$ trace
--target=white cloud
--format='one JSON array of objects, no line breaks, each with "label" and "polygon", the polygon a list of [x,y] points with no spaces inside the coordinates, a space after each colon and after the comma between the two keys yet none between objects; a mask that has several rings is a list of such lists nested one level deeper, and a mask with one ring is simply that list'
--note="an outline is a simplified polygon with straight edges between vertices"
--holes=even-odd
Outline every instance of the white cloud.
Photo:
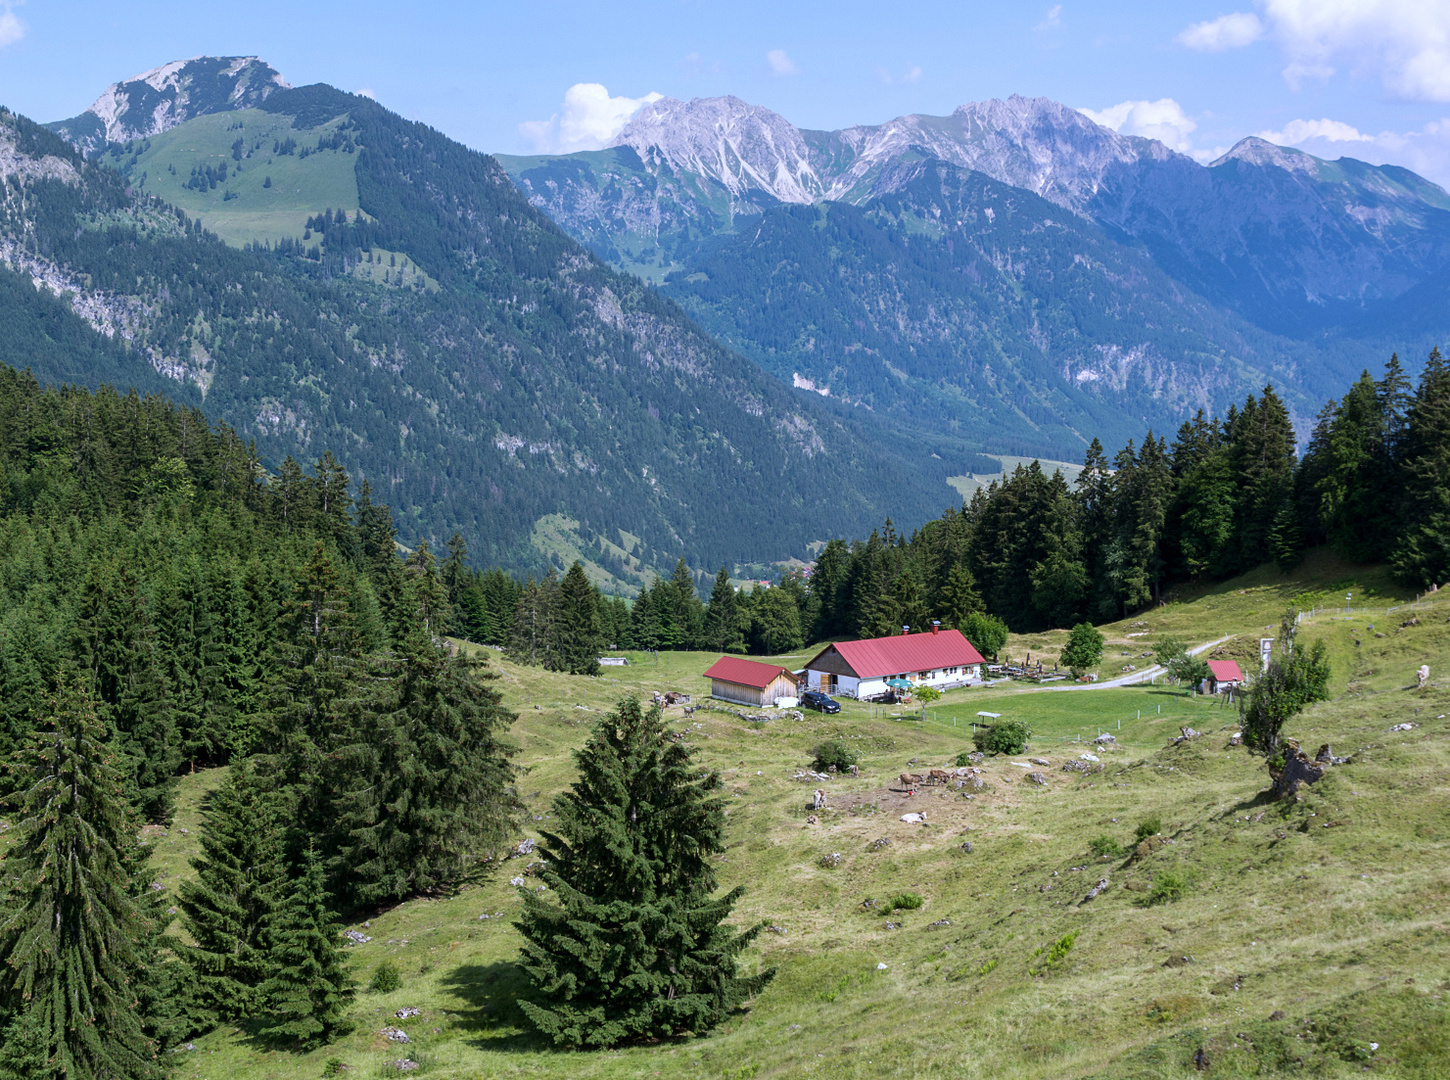
[{"label": "white cloud", "polygon": [[1064,5],[1058,4],[1048,8],[1044,20],[1033,27],[1036,32],[1048,32],[1062,29],[1062,22],[1061,17]]},{"label": "white cloud", "polygon": [[1424,125],[1419,131],[1403,132],[1384,131],[1376,134],[1363,132],[1344,122],[1327,119],[1289,121],[1281,130],[1259,132],[1258,136],[1276,144],[1294,146],[1322,158],[1333,159],[1346,155],[1378,165],[1392,164],[1401,166],[1450,189],[1450,117]]},{"label": "white cloud", "polygon": [[639,108],[663,98],[661,94],[652,92],[640,98],[612,97],[603,85],[596,83],[577,83],[566,91],[561,109],[545,121],[532,121],[519,124],[519,131],[539,153],[568,153],[602,148],[616,137]]},{"label": "white cloud", "polygon": [[26,32],[26,26],[14,13],[13,8],[24,0],[14,0],[13,4],[9,2],[0,4],[0,47],[6,47],[14,44],[22,40]]},{"label": "white cloud", "polygon": [[1393,96],[1409,100],[1450,101],[1450,0],[1258,0],[1259,12],[1237,12],[1188,26],[1174,40],[1191,49],[1210,52],[1242,47],[1265,37],[1277,41],[1284,57],[1283,77],[1295,91],[1307,80],[1326,81],[1345,67],[1354,75],[1378,79]]},{"label": "white cloud", "polygon": [[766,58],[771,74],[778,76],[791,76],[799,73],[799,68],[795,61],[782,49],[773,49],[766,54]]},{"label": "white cloud", "polygon": [[1078,109],[1096,123],[1122,133],[1159,140],[1174,150],[1184,153],[1192,152],[1191,134],[1198,126],[1174,99],[1165,98],[1155,101],[1126,101],[1101,110]]},{"label": "white cloud", "polygon": [[1215,52],[1247,46],[1263,36],[1265,28],[1256,14],[1249,12],[1240,12],[1222,16],[1216,19],[1192,24],[1174,39],[1181,45],[1198,51]]},{"label": "white cloud", "polygon": [[882,83],[889,86],[899,83],[914,83],[920,81],[924,71],[919,65],[911,64],[898,76],[892,74],[885,66],[879,66],[875,69],[878,77]]},{"label": "white cloud", "polygon": [[1286,124],[1281,131],[1264,131],[1256,133],[1258,137],[1280,145],[1296,146],[1303,142],[1316,140],[1335,143],[1350,142],[1373,142],[1375,137],[1362,133],[1352,126],[1340,121],[1325,118],[1316,120],[1295,119]]},{"label": "white cloud", "polygon": [[369,87],[362,87],[354,92],[358,95],[372,100],[376,100],[376,93]]}]

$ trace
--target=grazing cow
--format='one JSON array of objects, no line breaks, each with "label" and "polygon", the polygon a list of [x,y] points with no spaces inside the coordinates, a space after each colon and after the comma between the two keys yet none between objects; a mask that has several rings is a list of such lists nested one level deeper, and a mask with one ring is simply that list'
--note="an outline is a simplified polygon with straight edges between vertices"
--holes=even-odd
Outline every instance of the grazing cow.
[{"label": "grazing cow", "polygon": [[903,772],[899,778],[902,785],[909,793],[914,791],[916,787],[922,784],[923,778],[921,774],[909,773]]},{"label": "grazing cow", "polygon": [[933,768],[928,771],[927,778],[927,782],[931,784],[940,784],[944,785],[948,782],[949,776],[945,770],[937,768]]},{"label": "grazing cow", "polygon": [[813,798],[812,809],[819,810],[826,808],[827,804],[827,792],[823,789],[815,789]]}]

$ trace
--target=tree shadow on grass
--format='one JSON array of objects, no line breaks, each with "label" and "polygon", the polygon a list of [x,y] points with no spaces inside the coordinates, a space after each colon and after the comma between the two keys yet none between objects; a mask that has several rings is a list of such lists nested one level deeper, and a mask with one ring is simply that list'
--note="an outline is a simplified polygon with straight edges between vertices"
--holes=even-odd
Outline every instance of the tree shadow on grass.
[{"label": "tree shadow on grass", "polygon": [[557,1049],[552,1041],[538,1032],[518,1004],[519,999],[531,996],[534,987],[518,964],[497,962],[489,964],[464,965],[452,970],[442,980],[442,987],[456,996],[465,1006],[458,1011],[457,1029],[468,1034],[476,1047],[508,1052],[521,1051],[537,1052]]}]

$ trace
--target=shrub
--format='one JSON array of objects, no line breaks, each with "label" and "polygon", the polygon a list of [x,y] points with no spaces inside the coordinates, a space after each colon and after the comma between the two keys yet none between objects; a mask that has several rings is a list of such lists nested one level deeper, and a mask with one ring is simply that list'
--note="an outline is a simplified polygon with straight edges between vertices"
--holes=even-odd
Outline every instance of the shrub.
[{"label": "shrub", "polygon": [[912,893],[901,893],[884,902],[881,906],[881,914],[885,915],[898,910],[915,910],[921,908],[924,902],[920,895]]},{"label": "shrub", "polygon": [[1135,835],[1135,840],[1140,842],[1149,837],[1156,835],[1162,831],[1162,824],[1161,817],[1156,814],[1141,821],[1137,827]]},{"label": "shrub", "polygon": [[1025,750],[1032,733],[1027,725],[1019,721],[999,721],[983,729],[979,729],[973,736],[975,747],[983,753],[996,754],[1020,754]]},{"label": "shrub", "polygon": [[401,984],[401,978],[398,969],[389,962],[383,961],[374,972],[369,985],[369,990],[378,993],[390,993],[398,989]]},{"label": "shrub", "polygon": [[1118,857],[1124,854],[1123,846],[1114,838],[1106,835],[1102,835],[1090,840],[1088,846],[1089,850],[1094,856],[1103,857]]},{"label": "shrub", "polygon": [[1050,970],[1064,959],[1073,947],[1080,931],[1071,931],[1048,947],[1035,950],[1032,955],[1034,959],[1041,956],[1043,961],[1033,974],[1042,974]]},{"label": "shrub", "polygon": [[839,772],[858,764],[858,756],[854,749],[841,739],[823,741],[813,749],[813,763],[817,770],[824,771],[831,766],[835,766]]},{"label": "shrub", "polygon": [[940,699],[942,691],[930,686],[918,686],[913,689],[913,694],[919,702],[926,703],[934,702]]},{"label": "shrub", "polygon": [[958,768],[972,765],[971,754],[976,751],[963,751],[956,757],[955,764]]},{"label": "shrub", "polygon": [[1179,875],[1171,871],[1164,871],[1155,876],[1152,887],[1142,902],[1144,906],[1153,906],[1164,903],[1175,902],[1181,898],[1185,889],[1185,883]]}]

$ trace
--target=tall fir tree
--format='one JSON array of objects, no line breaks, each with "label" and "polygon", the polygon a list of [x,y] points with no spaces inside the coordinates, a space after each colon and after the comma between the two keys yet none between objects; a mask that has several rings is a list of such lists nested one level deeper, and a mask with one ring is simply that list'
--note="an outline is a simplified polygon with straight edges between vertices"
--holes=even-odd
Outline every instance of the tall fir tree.
[{"label": "tall fir tree", "polygon": [[232,765],[222,785],[206,800],[199,844],[202,853],[191,861],[196,877],[181,884],[179,905],[191,944],[180,947],[182,956],[193,972],[193,987],[201,1003],[221,1020],[236,1020],[256,1014],[261,1006],[258,988],[267,976],[263,930],[281,898],[283,868],[276,800],[250,761],[242,760]]},{"label": "tall fir tree", "polygon": [[346,1030],[345,1015],[354,987],[340,939],[341,927],[330,910],[322,863],[310,846],[302,851],[298,871],[287,886],[285,898],[275,911],[268,923],[266,964],[271,976],[259,987],[268,1016],[263,1029],[272,1036],[307,1048],[321,1044]]},{"label": "tall fir tree", "polygon": [[1408,415],[1404,437],[1400,504],[1401,538],[1392,556],[1392,565],[1401,579],[1419,588],[1450,582],[1450,469],[1450,366],[1435,348],[1423,369]]},{"label": "tall fir tree", "polygon": [[598,660],[602,637],[600,628],[599,599],[597,591],[587,578],[580,562],[575,560],[558,588],[558,615],[554,624],[555,643],[552,652],[556,669],[572,674],[595,676],[601,672]]},{"label": "tall fir tree", "polygon": [[744,888],[718,896],[712,857],[724,850],[724,814],[717,773],[702,774],[685,746],[670,739],[659,707],[643,712],[637,700],[624,700],[597,727],[575,758],[581,774],[570,790],[553,800],[559,831],[543,833],[548,894],[523,893],[524,911],[516,925],[525,937],[520,962],[535,983],[537,998],[519,1002],[529,1019],[559,1046],[610,1047],[621,1043],[708,1031],[772,980],[774,969],[743,977],[738,970],[739,954],[762,929],[760,925],[738,934],[724,924]]},{"label": "tall fir tree", "polygon": [[475,871],[484,850],[501,839],[512,820],[513,802],[507,790],[516,772],[508,759],[512,749],[503,736],[517,715],[502,707],[495,674],[480,661],[451,655],[418,632],[384,666],[370,696],[353,699],[347,711],[354,742],[339,751],[341,794],[333,804],[331,877],[336,895],[349,905],[368,904],[450,886]]},{"label": "tall fir tree", "polygon": [[69,679],[50,704],[47,724],[15,762],[20,833],[6,857],[7,892],[0,921],[0,1002],[6,1015],[24,1017],[15,1034],[47,1062],[39,1075],[79,1080],[139,1080],[161,1075],[154,1048],[145,1037],[132,982],[143,973],[134,943],[146,932],[145,915],[133,897],[122,854],[134,845],[122,796],[122,782],[103,743],[103,730],[87,687],[78,679]]}]

